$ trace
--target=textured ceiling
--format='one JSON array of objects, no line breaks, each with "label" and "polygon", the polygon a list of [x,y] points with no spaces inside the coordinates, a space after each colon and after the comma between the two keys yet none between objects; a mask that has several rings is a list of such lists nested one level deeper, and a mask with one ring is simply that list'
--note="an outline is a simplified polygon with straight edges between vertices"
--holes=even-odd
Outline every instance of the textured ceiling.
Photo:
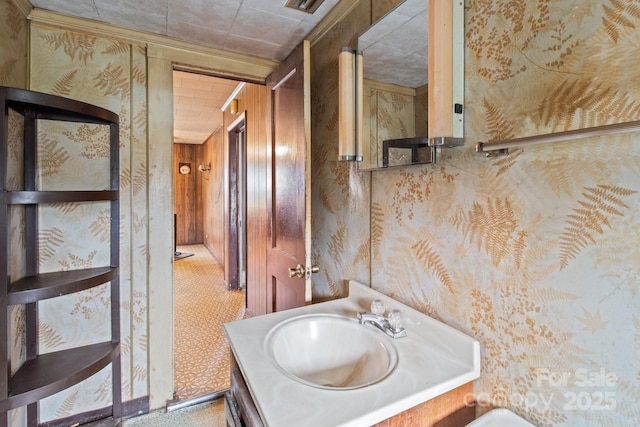
[{"label": "textured ceiling", "polygon": [[[30,0],[34,7],[170,37],[206,46],[278,61],[285,58],[340,0],[325,0],[313,14],[284,7],[286,0]],[[180,72],[174,72],[174,141],[184,143],[203,143],[210,134],[223,124],[220,108],[239,82]]]},{"label": "textured ceiling", "polygon": [[[284,7],[286,0],[30,0],[34,7],[174,38],[197,44],[278,61],[284,59],[340,0],[324,0],[314,15]],[[365,48],[365,67],[376,72],[375,80],[390,82],[391,76],[404,78],[394,83],[414,87],[426,84],[427,0],[407,0],[376,24],[372,30],[359,40],[359,47]],[[222,113],[220,108],[238,84],[234,81],[175,71],[174,76],[174,141],[182,143],[203,143],[211,133],[222,125]],[[402,64],[402,67],[388,67],[389,63]]]},{"label": "textured ceiling", "polygon": [[358,38],[358,49],[362,50],[365,78],[382,82],[391,83],[406,87],[416,88],[427,84],[428,50],[427,44],[428,36],[428,6],[426,0],[407,0],[377,22]]},{"label": "textured ceiling", "polygon": [[174,143],[202,143],[216,130],[223,124],[223,114],[220,108],[240,82],[236,81],[180,71],[174,71],[173,75],[174,117]]},{"label": "textured ceiling", "polygon": [[338,2],[338,0],[325,0],[315,12],[311,14],[285,7],[286,0],[30,0],[34,7],[148,32],[163,35],[182,40],[207,46],[279,61],[285,58],[290,51],[302,40]]}]

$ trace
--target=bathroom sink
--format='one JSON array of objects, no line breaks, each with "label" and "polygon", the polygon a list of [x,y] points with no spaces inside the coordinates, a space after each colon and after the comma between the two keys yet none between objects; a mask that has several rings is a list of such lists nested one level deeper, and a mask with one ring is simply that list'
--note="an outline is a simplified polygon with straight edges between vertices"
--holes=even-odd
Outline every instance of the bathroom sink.
[{"label": "bathroom sink", "polygon": [[265,340],[266,353],[283,372],[296,381],[311,386],[324,389],[341,390],[365,387],[380,381],[389,375],[395,369],[398,359],[397,352],[390,339],[380,331],[361,324],[355,319],[333,314],[311,314],[292,318],[275,325],[268,334]]}]

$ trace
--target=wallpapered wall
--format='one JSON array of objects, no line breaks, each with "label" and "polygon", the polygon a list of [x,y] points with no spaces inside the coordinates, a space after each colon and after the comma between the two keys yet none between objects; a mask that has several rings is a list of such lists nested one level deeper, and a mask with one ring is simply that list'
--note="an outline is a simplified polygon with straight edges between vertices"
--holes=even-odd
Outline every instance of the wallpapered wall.
[{"label": "wallpapered wall", "polygon": [[355,47],[357,32],[369,26],[371,12],[368,1],[361,1],[359,6],[334,27],[327,35],[311,48],[312,162],[311,180],[312,184],[312,261],[321,267],[319,273],[312,276],[313,300],[318,301],[346,295],[348,279],[354,279],[369,284],[370,251],[369,236],[369,218],[370,174],[357,172],[354,163],[337,161],[338,155],[338,55],[342,47]]},{"label": "wallpapered wall", "polygon": [[[145,47],[37,25],[31,25],[31,89],[88,102],[116,112],[120,118],[120,244],[122,395],[125,401],[148,395],[147,352],[147,211],[146,64]],[[41,209],[39,244],[42,271],[108,265],[108,204],[95,203],[87,206],[61,204]],[[40,185],[44,188],[97,189],[108,187],[108,164],[107,133],[98,127],[85,125],[43,124],[40,129],[39,149],[47,155],[47,161],[41,163]],[[110,310],[108,284],[87,291],[40,303],[40,333],[41,351],[46,352],[110,339],[109,328]],[[111,405],[110,366],[86,381],[40,402],[41,422]],[[88,135],[93,139],[85,142]]]},{"label": "wallpapered wall", "polygon": [[[483,347],[483,375],[476,385],[479,413],[491,406],[507,406],[540,425],[630,425],[640,418],[636,402],[640,391],[640,318],[638,314],[640,209],[640,135],[630,134],[519,149],[508,157],[489,160],[474,152],[474,142],[640,118],[638,68],[640,2],[609,0],[575,2],[567,0],[519,2],[466,1],[466,146],[444,151],[435,165],[368,173],[358,172],[353,163],[337,163],[337,58],[340,47],[354,46],[357,33],[369,25],[371,13],[367,0],[312,48],[313,144],[313,256],[323,270],[314,277],[314,298],[318,300],[344,295],[348,278],[362,281],[476,337]],[[113,110],[121,115],[121,262],[123,346],[123,399],[128,400],[147,394],[146,299],[146,187],[146,71],[143,47],[36,25],[31,26],[31,88],[68,96]],[[101,290],[70,297],[62,314],[44,304],[41,320],[42,337],[48,350],[104,338],[105,295]],[[58,229],[50,243],[63,242],[42,268],[71,264],[98,265],[104,255],[71,238],[68,217],[87,235],[99,240],[104,226],[74,218],[81,212],[62,205],[53,209],[42,232]],[[1,83],[26,87],[27,23],[10,0],[1,0],[3,48],[0,52]],[[42,402],[43,420],[62,417],[108,405],[109,369],[91,380]],[[48,136],[60,152],[44,183],[53,185],[60,167],[73,160],[85,170],[105,157],[75,143],[76,132]],[[78,336],[67,336],[63,326],[66,320],[79,323]],[[73,313],[77,302],[90,299],[89,311]]]},{"label": "wallpapered wall", "polygon": [[[0,51],[0,85],[23,88],[27,87],[27,63],[28,27],[25,15],[10,0],[0,0],[0,14],[2,21],[0,25],[0,38],[3,42]],[[6,167],[6,188],[12,190],[18,190],[23,188],[22,149],[23,139],[21,130],[23,124],[20,114],[9,112],[9,127],[11,131],[8,140],[9,152],[7,158],[7,164],[0,167]],[[26,359],[25,326],[24,306],[20,305],[11,307],[8,318],[11,323],[9,330],[11,341],[9,357],[11,365],[10,371],[13,375]],[[24,224],[24,209],[17,207],[9,207],[9,232],[11,248],[24,248],[24,243],[21,224]],[[11,250],[9,254],[9,273],[11,277],[23,277],[25,273],[24,251]],[[25,420],[26,412],[23,407],[10,412],[10,419],[11,425],[17,425]]]},{"label": "wallpapered wall", "polygon": [[465,133],[466,145],[440,153],[437,164],[375,172],[357,172],[353,164],[337,162],[337,55],[341,47],[351,45],[364,20],[365,5],[355,11],[312,49],[314,102],[313,255],[325,271],[314,278],[313,289],[316,299],[343,296],[347,279],[360,280],[479,339],[482,347],[482,375],[475,385],[478,414],[496,406],[508,407],[540,426],[592,426],[635,425],[640,417],[637,401],[640,391],[640,240],[640,133],[631,133],[513,150],[508,157],[489,159],[474,152],[475,142],[640,119],[640,2],[544,0],[530,2],[467,0],[465,7]]},{"label": "wallpapered wall", "polygon": [[2,17],[2,23],[0,26],[0,36],[3,40],[2,49],[0,52],[0,85],[18,87],[22,88],[26,87],[27,71],[27,58],[28,34],[26,17],[11,0],[2,0],[0,3],[0,13]]},{"label": "wallpapered wall", "polygon": [[[427,136],[426,125],[427,118],[426,101],[426,91],[422,91],[423,97],[419,97],[416,90],[368,80],[364,80],[363,85],[364,96],[363,103],[363,137],[361,151],[363,155],[363,162],[358,165],[359,169],[366,169],[379,167],[383,165],[384,152],[383,145],[384,140],[422,136]],[[393,166],[411,163],[411,149],[389,148],[387,155],[387,165]],[[421,122],[415,122],[419,116]],[[423,129],[419,134],[417,129]],[[424,103],[419,103],[422,98]]]}]

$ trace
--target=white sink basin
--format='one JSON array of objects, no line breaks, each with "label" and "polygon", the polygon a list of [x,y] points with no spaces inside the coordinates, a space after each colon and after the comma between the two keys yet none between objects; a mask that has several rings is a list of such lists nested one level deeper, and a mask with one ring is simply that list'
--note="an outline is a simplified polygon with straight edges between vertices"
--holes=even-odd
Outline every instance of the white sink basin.
[{"label": "white sink basin", "polygon": [[275,325],[265,339],[265,350],[279,368],[289,376],[299,382],[318,388],[339,390],[360,388],[379,382],[390,374],[396,366],[398,359],[397,351],[387,336],[372,328],[359,324],[357,320],[342,316],[329,314],[312,314],[292,318]]}]

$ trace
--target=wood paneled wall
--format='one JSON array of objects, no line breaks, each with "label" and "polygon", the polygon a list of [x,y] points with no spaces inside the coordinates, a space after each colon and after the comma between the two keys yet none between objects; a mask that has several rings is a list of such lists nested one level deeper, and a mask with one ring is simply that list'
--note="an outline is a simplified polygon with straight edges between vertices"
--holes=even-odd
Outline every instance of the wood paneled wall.
[{"label": "wood paneled wall", "polygon": [[[247,84],[237,96],[239,113],[231,114],[228,110],[224,114],[224,127],[212,135],[203,145],[201,163],[211,165],[211,171],[203,173],[203,232],[204,244],[216,259],[225,266],[225,281],[229,284],[229,274],[233,268],[229,265],[229,230],[232,219],[229,215],[230,192],[229,187],[229,163],[230,153],[228,129],[244,112],[245,116],[247,152],[247,310],[249,315],[266,314],[266,258],[268,217],[267,212],[267,152],[266,87],[255,84]],[[176,184],[176,198],[180,189]]]},{"label": "wood paneled wall", "polygon": [[207,139],[203,147],[202,165],[210,165],[211,171],[202,173],[203,195],[203,231],[204,245],[222,266],[225,262],[225,241],[227,230],[225,226],[225,142],[224,138],[225,131],[220,129]]},{"label": "wood paneled wall", "polygon": [[[202,174],[196,169],[202,160],[202,146],[189,144],[174,144],[174,212],[176,216],[176,245],[203,243],[203,231]],[[188,174],[181,174],[178,167],[184,163],[188,163],[192,171]]]},{"label": "wood paneled wall", "polygon": [[[266,90],[265,86],[253,84],[247,84],[237,96],[238,102],[238,114],[233,115],[227,110],[224,114],[224,142],[228,145],[228,136],[226,129],[237,119],[239,114],[245,113],[247,149],[247,229],[247,313],[253,315],[266,314],[266,293],[268,285],[266,281],[266,257],[268,222],[267,207],[267,149]],[[228,215],[225,221],[228,228],[229,220]],[[227,187],[225,198],[229,200]],[[228,163],[228,149],[225,158]]]}]

